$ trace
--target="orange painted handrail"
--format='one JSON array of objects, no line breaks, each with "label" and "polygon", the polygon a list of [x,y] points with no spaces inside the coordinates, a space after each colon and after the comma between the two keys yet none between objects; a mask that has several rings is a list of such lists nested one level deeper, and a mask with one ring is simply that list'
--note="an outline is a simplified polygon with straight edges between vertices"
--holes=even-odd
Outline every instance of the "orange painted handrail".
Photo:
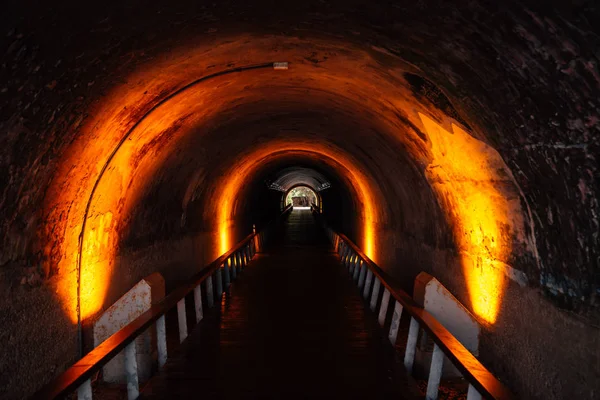
[{"label": "orange painted handrail", "polygon": [[[172,309],[176,307],[178,302],[182,300],[216,271],[231,257],[247,245],[256,237],[262,237],[264,230],[259,233],[252,233],[239,242],[230,250],[215,260],[196,274],[185,284],[179,287],[130,323],[111,336],[87,354],[63,373],[47,384],[32,396],[32,399],[52,399],[64,397],[75,391],[128,345],[160,318]],[[292,210],[291,205],[282,212],[279,218]],[[266,229],[275,220],[266,225]]]},{"label": "orange painted handrail", "polygon": [[[497,400],[509,400],[515,398],[513,393],[503,384],[467,349],[456,338],[453,334],[449,331],[432,315],[417,304],[406,292],[401,289],[394,279],[390,276],[365,255],[363,251],[346,236],[326,227],[335,246],[337,252],[339,243],[337,240],[342,241],[354,255],[360,258],[363,262],[397,302],[401,304],[403,308],[428,334],[445,355],[463,375],[466,380],[484,397]],[[315,214],[319,215],[315,210]]]}]

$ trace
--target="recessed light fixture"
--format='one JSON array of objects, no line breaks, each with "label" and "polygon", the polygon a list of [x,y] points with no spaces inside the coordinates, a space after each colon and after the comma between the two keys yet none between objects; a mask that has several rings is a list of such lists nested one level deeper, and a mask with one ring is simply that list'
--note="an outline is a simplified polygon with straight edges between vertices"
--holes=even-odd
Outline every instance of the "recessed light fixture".
[{"label": "recessed light fixture", "polygon": [[273,65],[274,70],[288,70],[288,62],[274,62]]}]

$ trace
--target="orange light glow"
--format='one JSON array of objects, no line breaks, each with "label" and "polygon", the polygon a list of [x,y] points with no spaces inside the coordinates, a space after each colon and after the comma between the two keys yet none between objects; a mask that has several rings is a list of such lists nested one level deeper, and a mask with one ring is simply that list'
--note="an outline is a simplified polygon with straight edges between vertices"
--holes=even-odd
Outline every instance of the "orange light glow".
[{"label": "orange light glow", "polygon": [[423,114],[418,114],[430,139],[433,159],[427,170],[427,177],[435,191],[453,227],[455,239],[460,252],[464,272],[474,313],[488,323],[494,323],[505,291],[506,277],[503,271],[503,262],[511,251],[510,245],[503,237],[509,224],[509,206],[506,199],[498,190],[495,183],[503,178],[498,176],[500,159],[496,152],[484,143],[474,138],[459,127],[453,124],[451,133],[434,121]]},{"label": "orange light glow", "polygon": [[[80,305],[81,321],[93,316],[106,306],[105,302],[117,260],[117,250],[119,238],[117,225],[135,206],[144,190],[147,181],[138,177],[150,176],[160,167],[162,159],[167,156],[168,152],[152,152],[150,144],[158,142],[164,145],[168,141],[162,140],[171,125],[171,118],[182,114],[188,104],[184,103],[175,103],[156,112],[156,119],[142,122],[130,135],[110,161],[109,167],[97,183],[87,216],[81,249],[80,282]],[[88,143],[78,154],[92,166],[97,175],[107,161],[107,156],[117,145],[123,121],[116,117],[103,122],[103,132],[111,133],[96,138]],[[57,291],[62,301],[65,311],[73,322],[77,322],[76,269],[59,281]],[[82,230],[82,223],[69,226],[68,233],[69,240],[65,241],[65,258],[61,261],[61,265],[76,266],[79,249],[79,235]],[[60,197],[76,199],[73,203],[73,212],[83,216],[86,205],[91,193],[91,186],[84,195],[81,187],[73,186],[70,191],[61,192]],[[125,96],[115,98],[128,103],[136,101]],[[116,290],[119,295],[128,288],[124,287]]]},{"label": "orange light glow", "polygon": [[112,222],[113,213],[107,212],[88,219],[87,237],[83,244],[83,253],[81,271],[81,314],[83,319],[96,313],[101,310],[103,305],[104,295],[110,282],[112,266],[114,255],[114,246],[110,241],[115,236],[112,232],[113,220]]},{"label": "orange light glow", "polygon": [[356,165],[346,156],[340,152],[336,152],[329,147],[315,143],[297,143],[271,142],[243,158],[231,168],[217,202],[222,205],[219,210],[217,221],[220,241],[219,246],[221,254],[229,250],[232,244],[232,237],[231,226],[235,211],[233,207],[234,202],[246,180],[259,168],[266,158],[277,153],[283,154],[287,152],[304,152],[318,156],[323,159],[328,159],[342,166],[345,171],[339,172],[348,174],[349,181],[353,184],[363,208],[362,212],[364,221],[362,242],[363,250],[368,257],[374,260],[375,256],[375,248],[374,225],[376,217],[373,192],[368,180]]},{"label": "orange light glow", "polygon": [[[66,313],[73,322],[77,321],[77,271],[80,235],[85,218],[86,223],[81,252],[81,317],[85,320],[122,294],[125,286],[133,283],[123,280],[123,287],[108,287],[122,283],[112,275],[118,264],[118,236],[149,181],[168,154],[173,154],[182,138],[202,135],[211,129],[196,130],[231,108],[257,103],[267,96],[274,104],[297,103],[295,108],[342,109],[364,121],[377,120],[380,132],[396,132],[397,109],[408,109],[413,100],[411,91],[398,86],[402,76],[401,68],[381,74],[356,74],[356,71],[376,71],[380,63],[366,51],[351,44],[314,38],[262,37],[251,35],[223,36],[217,40],[190,42],[169,51],[168,56],[153,58],[128,77],[125,84],[116,83],[99,102],[92,102],[85,114],[86,118],[75,123],[76,139],[64,151],[44,207],[48,215],[45,251],[52,269],[58,272],[53,278],[57,293]],[[365,176],[356,160],[324,142],[276,143],[256,152],[237,163],[223,180],[228,187],[218,194],[221,207],[215,216],[217,224],[207,258],[226,252],[232,245],[232,227],[235,199],[242,184],[260,164],[261,159],[276,151],[307,151],[339,163],[357,195],[357,206],[362,215],[362,233],[358,243],[370,258],[376,257],[375,223],[378,216],[379,193],[374,178]],[[269,62],[276,53],[276,59],[287,59],[294,68],[274,74],[271,67],[202,80],[202,84],[187,86],[192,82],[215,73]],[[338,54],[317,66],[307,61],[302,48],[314,48],[321,54]],[[169,98],[168,103],[158,104],[177,88],[185,88],[185,93]],[[404,142],[412,154],[416,142],[407,138]],[[132,134],[118,147],[120,143],[133,128]],[[306,91],[315,91],[307,101]],[[97,181],[99,185],[92,197],[92,190]],[[243,167],[241,171],[234,172],[238,165]],[[395,78],[388,81],[387,77],[396,74]],[[86,209],[91,196],[89,214]]]}]

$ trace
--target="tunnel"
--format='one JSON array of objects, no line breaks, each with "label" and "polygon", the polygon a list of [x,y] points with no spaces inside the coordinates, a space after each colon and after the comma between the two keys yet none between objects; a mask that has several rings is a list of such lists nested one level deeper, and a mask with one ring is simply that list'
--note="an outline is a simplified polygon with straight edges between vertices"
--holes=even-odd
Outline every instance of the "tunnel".
[{"label": "tunnel", "polygon": [[595,1],[545,2],[507,0],[503,2],[383,1],[226,2],[139,0],[97,2],[8,0],[2,13],[0,88],[0,282],[0,398],[27,398],[93,349],[92,326],[106,310],[146,275],[161,273],[168,294],[252,232],[261,231],[285,209],[287,194],[301,186],[315,193],[315,207],[326,225],[347,238],[410,295],[418,275],[425,272],[438,279],[481,325],[479,360],[520,399],[594,399],[600,394],[600,245],[599,241],[600,67],[600,8]]}]

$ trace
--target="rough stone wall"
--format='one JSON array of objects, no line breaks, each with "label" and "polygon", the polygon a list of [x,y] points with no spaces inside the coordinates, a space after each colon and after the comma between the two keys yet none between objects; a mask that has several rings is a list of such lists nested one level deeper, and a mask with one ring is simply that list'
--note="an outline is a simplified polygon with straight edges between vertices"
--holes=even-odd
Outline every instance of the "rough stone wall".
[{"label": "rough stone wall", "polygon": [[[177,5],[155,2],[86,4],[69,1],[34,7],[16,1],[6,5],[0,41],[0,282],[2,297],[0,307],[0,328],[0,396],[21,398],[73,361],[75,354],[75,330],[57,301],[58,279],[72,267],[58,268],[65,255],[60,252],[72,206],[45,208],[50,188],[85,166],[76,164],[77,142],[105,98],[116,87],[152,86],[142,103],[121,112],[124,130],[181,82],[151,85],[130,80],[132,71],[167,57],[174,44],[198,37],[208,42],[241,32],[342,39],[369,51],[379,64],[379,71],[367,70],[360,73],[389,73],[392,80],[402,58],[413,75],[424,76],[435,85],[412,79],[413,94],[434,105],[497,150],[514,176],[529,234],[535,236],[535,253],[522,252],[513,258],[511,265],[526,274],[528,287],[522,288],[510,280],[498,324],[489,329],[484,361],[525,398],[564,398],[578,388],[578,398],[593,398],[600,373],[594,359],[598,359],[599,222],[597,157],[600,153],[598,95],[600,86],[598,25],[600,15],[593,2],[538,5],[534,2],[475,3],[422,2],[396,3],[335,2],[327,5],[315,2],[276,7],[259,4],[224,2],[210,6],[187,1]],[[446,284],[465,304],[469,304],[451,234],[444,224],[406,217],[412,214],[409,202],[390,204],[426,182],[403,170],[401,182],[383,181],[381,192],[390,200],[378,225],[381,264],[406,282],[423,268]],[[193,255],[185,237],[213,233],[207,224],[179,232],[180,208],[152,198],[161,194],[150,191],[142,201],[150,205],[122,224],[138,233],[121,242],[115,269],[129,268],[128,280],[157,270],[174,271],[167,263],[177,264],[183,278],[191,260],[204,260],[212,239],[198,239],[203,243]],[[305,56],[316,67],[336,58],[339,54]],[[372,176],[390,176],[395,166],[375,167],[370,164]],[[178,250],[182,245],[181,261],[164,260],[165,248]],[[430,202],[431,221],[444,221],[443,213]],[[156,212],[165,215],[158,225],[148,224],[147,217]],[[344,230],[352,232],[363,221],[347,222]],[[382,147],[375,146],[359,157],[373,157]],[[112,298],[128,285],[124,279],[122,288],[112,287]],[[420,223],[431,224],[425,229],[414,227]],[[186,197],[180,186],[176,198]],[[575,336],[579,342],[564,347]],[[548,348],[556,349],[549,361]],[[107,133],[94,131],[95,139]],[[64,159],[74,161],[65,168]]]}]

